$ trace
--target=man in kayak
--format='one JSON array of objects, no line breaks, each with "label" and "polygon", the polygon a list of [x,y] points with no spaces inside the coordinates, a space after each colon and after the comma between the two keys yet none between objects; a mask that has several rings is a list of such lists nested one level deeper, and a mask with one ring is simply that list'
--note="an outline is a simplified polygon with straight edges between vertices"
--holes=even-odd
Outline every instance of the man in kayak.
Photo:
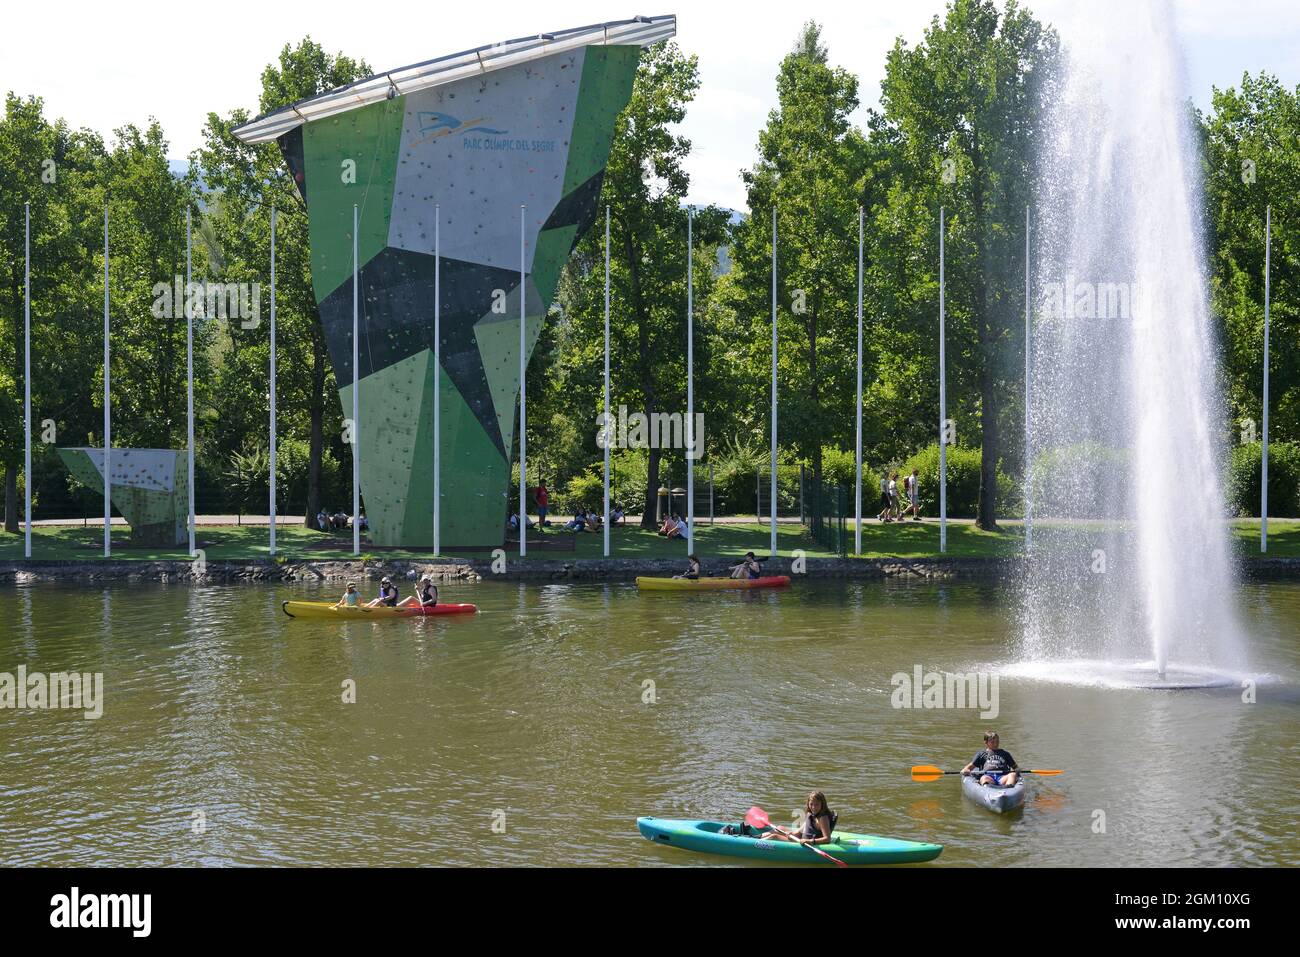
[{"label": "man in kayak", "polygon": [[381,580],[379,592],[379,596],[368,603],[368,607],[384,606],[391,607],[396,607],[398,598],[398,591],[389,577],[385,576]]},{"label": "man in kayak", "polygon": [[731,578],[736,579],[756,579],[762,577],[762,569],[753,552],[746,552],[743,562],[731,569]]},{"label": "man in kayak", "polygon": [[997,732],[986,732],[984,735],[985,749],[975,755],[971,762],[961,770],[963,777],[979,773],[979,784],[984,785],[994,785],[1008,787],[1015,785],[1019,778],[1018,766],[1011,754],[999,747],[1000,742]]},{"label": "man in kayak", "polygon": [[673,576],[673,578],[678,579],[697,580],[701,574],[701,565],[697,556],[693,554],[688,556],[688,569],[682,574]]},{"label": "man in kayak", "polygon": [[335,607],[358,607],[360,598],[360,595],[354,583],[349,582],[346,586],[346,590],[344,594],[336,604]]},{"label": "man in kayak", "polygon": [[421,577],[416,588],[415,594],[402,600],[397,607],[417,607],[423,608],[436,606],[438,602],[438,591],[431,578],[426,575]]},{"label": "man in kayak", "polygon": [[806,844],[825,844],[833,841],[832,834],[838,816],[829,808],[823,791],[813,791],[808,796],[805,803],[803,823],[797,832],[786,834],[773,830],[762,835],[763,839],[769,840],[790,841]]}]

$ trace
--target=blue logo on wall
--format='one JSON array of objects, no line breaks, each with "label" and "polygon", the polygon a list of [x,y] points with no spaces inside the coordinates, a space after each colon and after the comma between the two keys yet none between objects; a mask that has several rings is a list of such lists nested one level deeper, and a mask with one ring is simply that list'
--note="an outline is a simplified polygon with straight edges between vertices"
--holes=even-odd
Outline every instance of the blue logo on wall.
[{"label": "blue logo on wall", "polygon": [[463,120],[446,113],[431,111],[423,111],[418,114],[419,132],[435,136],[443,136],[454,134],[483,133],[489,135],[505,135],[508,131],[479,125],[485,118],[477,118],[469,120]]}]

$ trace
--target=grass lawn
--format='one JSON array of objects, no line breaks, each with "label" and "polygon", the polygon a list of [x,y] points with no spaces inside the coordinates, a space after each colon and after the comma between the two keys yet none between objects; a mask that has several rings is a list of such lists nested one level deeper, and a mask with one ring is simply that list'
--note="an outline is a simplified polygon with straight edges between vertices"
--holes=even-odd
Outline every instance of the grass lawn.
[{"label": "grass lawn", "polygon": [[[939,558],[939,527],[936,521],[919,522],[888,523],[864,522],[862,556],[866,558]],[[997,532],[983,532],[967,519],[948,523],[946,556],[958,558],[1012,557],[1021,552],[1023,531],[1019,522],[1005,522]],[[36,526],[33,530],[33,559],[91,561],[102,558],[102,526]],[[196,542],[209,560],[243,560],[268,558],[267,527],[263,526],[199,526]],[[710,556],[735,557],[750,549],[761,556],[769,552],[769,527],[760,523],[697,525],[697,551],[706,562]],[[351,536],[329,536],[295,525],[277,525],[277,554],[288,560],[342,560],[351,557]],[[611,558],[684,558],[684,543],[668,540],[633,525],[611,529]],[[138,548],[130,545],[126,526],[113,526],[113,558],[118,559],[157,560],[186,560],[186,548]],[[602,535],[583,532],[577,536],[574,550],[545,550],[531,546],[526,560],[582,560],[602,558]],[[1270,519],[1268,557],[1300,557],[1300,519]],[[808,557],[830,557],[831,553],[814,542],[801,525],[781,522],[778,526],[778,554],[789,557],[795,549],[803,549]],[[1232,545],[1243,559],[1259,558],[1259,520],[1235,520],[1229,523]],[[23,536],[0,532],[0,560],[22,560]],[[428,559],[429,552],[367,549],[363,542],[362,556],[399,559]],[[450,552],[448,558],[490,558],[490,550],[475,552]],[[851,521],[846,528],[850,550],[853,543]],[[559,538],[567,534],[551,530],[546,536]],[[513,547],[507,552],[517,560]]]},{"label": "grass lawn", "polygon": [[[34,526],[32,537],[33,560],[93,561],[102,559],[102,524],[86,526]],[[269,555],[267,526],[198,526],[195,540],[207,560],[266,559]],[[740,556],[750,549],[761,556],[769,552],[770,534],[768,525],[750,524],[696,525],[696,550],[705,560],[709,556]],[[277,525],[277,556],[290,560],[346,560],[352,556],[351,534],[327,535],[296,525]],[[611,528],[611,558],[685,558],[685,542],[668,540],[636,526]],[[187,548],[132,547],[126,526],[112,526],[113,558],[141,560],[187,560]],[[536,548],[530,535],[527,560],[582,560],[603,558],[603,535],[581,532],[572,551]],[[786,556],[801,548],[811,557],[828,557],[831,553],[819,547],[799,524],[778,524],[778,553]],[[0,533],[0,560],[21,560],[23,556],[23,535]],[[370,549],[362,541],[362,556],[387,559],[429,559],[429,551],[384,550]],[[446,552],[444,558],[491,558],[491,549],[473,552]],[[543,536],[550,540],[567,539],[570,534],[551,530]],[[517,545],[506,549],[512,560],[517,560]]]}]

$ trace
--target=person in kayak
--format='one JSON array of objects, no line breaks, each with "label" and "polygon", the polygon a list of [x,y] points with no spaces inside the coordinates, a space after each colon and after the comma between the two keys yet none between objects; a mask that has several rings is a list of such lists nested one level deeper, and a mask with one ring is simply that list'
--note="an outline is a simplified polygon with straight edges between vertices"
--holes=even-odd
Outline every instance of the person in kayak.
[{"label": "person in kayak", "polygon": [[385,576],[381,580],[378,597],[368,603],[368,607],[375,607],[379,606],[396,607],[398,599],[398,590],[389,577]]},{"label": "person in kayak", "polygon": [[438,605],[438,590],[428,575],[421,577],[416,587],[415,594],[404,599],[399,603],[398,607],[430,607]]},{"label": "person in kayak", "polygon": [[335,607],[358,607],[360,600],[360,595],[354,583],[349,582],[346,586],[346,590],[344,594],[336,604]]},{"label": "person in kayak", "polygon": [[731,569],[731,577],[737,579],[756,579],[762,577],[762,569],[753,552],[746,552],[744,561]]},{"label": "person in kayak", "polygon": [[1001,749],[998,733],[994,731],[984,733],[985,749],[975,755],[971,762],[961,770],[962,775],[967,776],[979,773],[979,784],[1010,787],[1016,784],[1019,778],[1018,766],[1010,753]]},{"label": "person in kayak", "polygon": [[829,808],[824,792],[817,790],[809,793],[805,803],[803,824],[795,833],[785,834],[774,830],[761,835],[767,840],[792,841],[805,844],[825,844],[833,841],[832,834],[837,821],[837,814]]},{"label": "person in kayak", "polygon": [[672,576],[677,579],[697,580],[701,574],[701,563],[696,555],[692,554],[688,556],[688,568],[683,574]]}]

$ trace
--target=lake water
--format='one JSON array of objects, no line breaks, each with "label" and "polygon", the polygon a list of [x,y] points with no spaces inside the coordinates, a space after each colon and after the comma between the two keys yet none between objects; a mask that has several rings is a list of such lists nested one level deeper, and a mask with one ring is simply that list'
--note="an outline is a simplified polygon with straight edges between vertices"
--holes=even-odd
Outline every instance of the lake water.
[{"label": "lake water", "polygon": [[[634,828],[637,815],[738,819],[754,803],[786,821],[810,788],[824,789],[844,829],[946,844],[934,865],[1297,865],[1296,741],[1300,736],[1300,584],[1243,584],[1238,595],[1251,634],[1250,671],[1260,676],[1255,703],[1243,703],[1241,687],[1182,692],[1109,689],[1003,677],[996,719],[982,720],[976,710],[899,709],[890,704],[896,672],[1000,670],[1018,647],[1013,595],[993,584],[803,583],[782,591],[642,596],[633,585],[462,585],[443,588],[443,600],[477,602],[478,616],[342,624],[288,619],[279,608],[285,598],[336,597],[313,586],[41,586],[0,588],[0,670],[104,672],[104,712],[97,721],[67,710],[0,710],[0,865],[754,865],[651,845]],[[981,731],[991,725],[1024,767],[1066,769],[1062,776],[1034,779],[1024,810],[998,817],[963,799],[956,778],[914,784],[908,768],[923,763],[958,769],[979,749]],[[355,681],[356,703],[342,701],[346,681]]]}]

